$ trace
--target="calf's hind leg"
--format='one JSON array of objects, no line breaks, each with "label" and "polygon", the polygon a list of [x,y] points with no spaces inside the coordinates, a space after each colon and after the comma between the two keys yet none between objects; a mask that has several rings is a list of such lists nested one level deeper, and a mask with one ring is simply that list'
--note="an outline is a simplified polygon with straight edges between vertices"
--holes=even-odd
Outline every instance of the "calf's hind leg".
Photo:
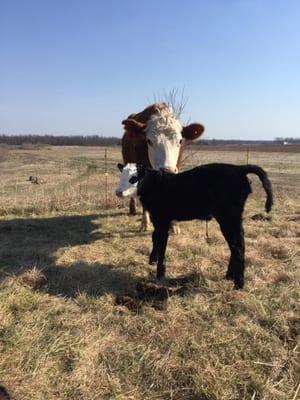
[{"label": "calf's hind leg", "polygon": [[237,289],[241,289],[244,285],[245,256],[245,250],[244,233],[241,218],[231,218],[233,219],[218,220],[222,232],[228,244],[230,251],[230,257],[226,278],[234,281],[235,287]]}]

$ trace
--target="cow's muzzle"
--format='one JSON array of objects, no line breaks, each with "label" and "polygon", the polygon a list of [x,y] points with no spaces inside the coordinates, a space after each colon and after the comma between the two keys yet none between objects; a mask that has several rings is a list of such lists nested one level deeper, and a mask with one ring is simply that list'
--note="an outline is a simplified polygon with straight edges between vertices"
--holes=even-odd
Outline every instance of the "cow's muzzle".
[{"label": "cow's muzzle", "polygon": [[171,173],[176,174],[178,173],[178,169],[176,166],[174,169],[166,167],[162,167],[164,168],[161,168],[158,170],[164,173]]}]

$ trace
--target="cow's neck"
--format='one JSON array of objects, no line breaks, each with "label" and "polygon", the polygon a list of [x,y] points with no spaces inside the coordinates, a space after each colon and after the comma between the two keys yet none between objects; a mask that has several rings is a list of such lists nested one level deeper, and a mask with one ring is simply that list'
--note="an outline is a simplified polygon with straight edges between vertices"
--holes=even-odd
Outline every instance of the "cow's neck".
[{"label": "cow's neck", "polygon": [[183,155],[187,142],[185,139],[183,139],[180,147],[178,158],[177,165],[176,164],[178,171],[180,171],[183,158]]}]

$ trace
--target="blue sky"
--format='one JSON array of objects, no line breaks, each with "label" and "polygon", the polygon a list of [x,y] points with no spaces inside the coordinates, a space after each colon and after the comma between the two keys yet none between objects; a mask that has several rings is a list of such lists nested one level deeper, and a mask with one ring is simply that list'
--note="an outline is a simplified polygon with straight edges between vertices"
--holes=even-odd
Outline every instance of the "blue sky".
[{"label": "blue sky", "polygon": [[300,2],[296,0],[185,0],[149,0],[0,0],[0,134],[97,134],[105,136],[122,136],[121,120],[130,113],[140,111],[156,98],[173,89],[183,90],[187,101],[182,121],[200,121],[206,126],[205,138],[272,139],[279,136],[300,137]]}]

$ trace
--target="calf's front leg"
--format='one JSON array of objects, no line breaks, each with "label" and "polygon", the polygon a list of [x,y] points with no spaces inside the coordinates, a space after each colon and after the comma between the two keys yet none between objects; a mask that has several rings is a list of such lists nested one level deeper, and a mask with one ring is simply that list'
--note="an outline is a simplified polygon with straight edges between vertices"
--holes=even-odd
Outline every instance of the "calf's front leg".
[{"label": "calf's front leg", "polygon": [[142,221],[140,231],[147,231],[149,229],[150,225],[150,216],[148,211],[143,207]]},{"label": "calf's front leg", "polygon": [[161,223],[163,224],[153,222],[154,226],[154,231],[152,237],[153,246],[152,251],[150,255],[149,262],[152,263],[157,261],[157,279],[161,279],[165,277],[166,268],[164,263],[165,255],[168,239],[170,223],[169,222]]},{"label": "calf's front leg", "polygon": [[135,198],[130,198],[129,209],[129,215],[135,216],[136,214],[136,202]]},{"label": "calf's front leg", "polygon": [[156,263],[157,263],[158,255],[158,248],[157,231],[155,228],[152,234],[152,250],[149,257],[149,264],[152,265]]}]

